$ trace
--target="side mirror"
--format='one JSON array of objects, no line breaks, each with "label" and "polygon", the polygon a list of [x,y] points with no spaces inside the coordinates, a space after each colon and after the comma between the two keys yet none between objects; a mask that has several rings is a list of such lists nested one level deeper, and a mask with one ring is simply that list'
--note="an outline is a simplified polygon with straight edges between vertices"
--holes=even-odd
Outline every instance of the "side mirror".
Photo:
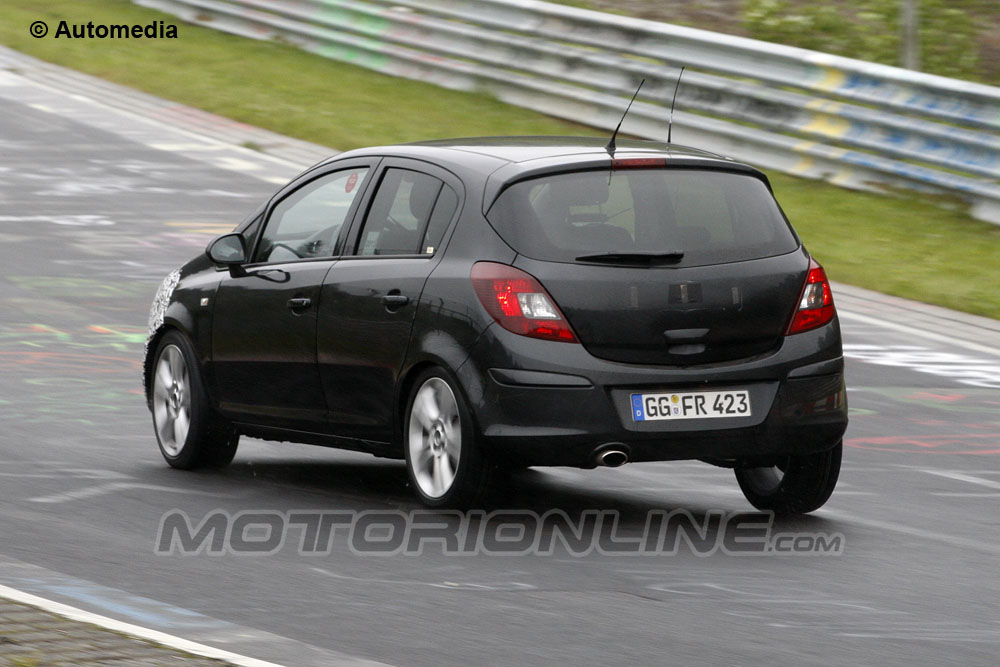
[{"label": "side mirror", "polygon": [[217,264],[231,267],[247,262],[247,252],[244,238],[238,233],[230,233],[219,237],[212,241],[206,249],[206,253],[211,260]]}]

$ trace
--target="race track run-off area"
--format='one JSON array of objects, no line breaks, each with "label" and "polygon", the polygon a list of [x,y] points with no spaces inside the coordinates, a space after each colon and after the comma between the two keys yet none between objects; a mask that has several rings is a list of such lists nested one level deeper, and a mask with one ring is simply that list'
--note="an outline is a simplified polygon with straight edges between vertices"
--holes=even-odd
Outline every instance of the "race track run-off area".
[{"label": "race track run-off area", "polygon": [[[158,451],[139,382],[148,308],[161,279],[239,221],[309,162],[245,149],[229,140],[233,126],[163,102],[163,114],[129,112],[127,90],[112,101],[86,78],[66,75],[61,81],[0,69],[0,462],[0,585],[261,660],[298,665],[574,664],[989,665],[1000,652],[1000,550],[996,509],[1000,500],[1000,324],[835,284],[844,335],[851,417],[840,484],[828,504],[811,516],[765,521],[767,533],[800,536],[799,550],[737,553],[710,521],[702,540],[672,549],[608,549],[643,534],[653,516],[742,522],[751,511],[730,471],[694,462],[627,465],[616,470],[532,469],[514,475],[507,515],[614,518],[614,529],[596,549],[519,553],[445,548],[429,541],[421,553],[386,553],[339,533],[322,549],[305,544],[300,516],[357,517],[359,512],[426,521],[407,483],[404,464],[330,449],[244,440],[233,464],[222,472],[182,472],[167,468]],[[160,547],[166,516],[233,521],[248,512],[264,523],[280,519],[285,541],[267,550],[205,544],[198,553]]]}]

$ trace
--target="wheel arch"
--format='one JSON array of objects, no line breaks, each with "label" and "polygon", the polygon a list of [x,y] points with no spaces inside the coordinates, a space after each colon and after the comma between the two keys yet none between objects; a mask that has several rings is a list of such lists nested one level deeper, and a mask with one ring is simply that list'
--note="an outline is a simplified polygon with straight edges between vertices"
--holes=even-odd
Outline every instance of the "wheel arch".
[{"label": "wheel arch", "polygon": [[461,392],[470,410],[473,428],[479,431],[476,408],[477,402],[472,399],[483,394],[482,383],[471,374],[462,372],[469,358],[469,353],[461,348],[458,342],[438,330],[433,337],[435,343],[432,347],[428,345],[428,337],[424,338],[417,347],[419,351],[408,363],[397,381],[394,405],[394,428],[395,440],[402,454],[402,431],[405,423],[407,403],[417,380],[421,374],[431,368],[441,368],[454,380],[455,390]]},{"label": "wheel arch", "polygon": [[197,341],[193,335],[192,328],[193,319],[185,308],[181,304],[173,303],[164,315],[162,324],[149,334],[145,347],[143,363],[143,386],[147,407],[151,407],[153,366],[157,350],[163,337],[170,331],[177,331],[186,337],[195,349],[202,364],[202,377],[205,377],[204,368],[204,353],[198,349]]}]

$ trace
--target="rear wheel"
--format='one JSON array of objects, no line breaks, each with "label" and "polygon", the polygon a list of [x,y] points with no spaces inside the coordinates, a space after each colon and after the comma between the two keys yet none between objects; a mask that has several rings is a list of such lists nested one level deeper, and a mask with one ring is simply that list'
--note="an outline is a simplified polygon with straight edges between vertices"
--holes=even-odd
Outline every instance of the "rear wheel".
[{"label": "rear wheel", "polygon": [[830,497],[838,481],[842,455],[842,443],[838,443],[833,449],[819,453],[788,457],[775,466],[735,468],[735,476],[747,500],[757,509],[773,511],[779,513],[808,513],[821,507]]},{"label": "rear wheel", "polygon": [[191,469],[201,467],[223,467],[231,462],[236,452],[239,437],[231,425],[216,414],[209,404],[192,345],[185,336],[175,330],[164,335],[157,348],[153,369],[152,388],[152,412],[155,432],[161,453],[170,466],[182,469]]},{"label": "rear wheel", "polygon": [[407,405],[403,433],[405,454],[410,481],[422,502],[427,506],[464,508],[480,503],[486,495],[490,467],[477,442],[469,409],[463,396],[449,376],[442,369],[432,369],[423,373],[414,384]]}]

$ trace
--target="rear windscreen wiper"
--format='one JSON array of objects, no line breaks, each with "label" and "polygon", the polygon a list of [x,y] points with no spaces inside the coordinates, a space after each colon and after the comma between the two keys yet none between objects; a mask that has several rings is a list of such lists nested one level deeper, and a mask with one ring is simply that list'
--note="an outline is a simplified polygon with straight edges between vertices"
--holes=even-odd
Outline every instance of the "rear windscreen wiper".
[{"label": "rear windscreen wiper", "polygon": [[684,257],[684,251],[670,251],[664,252],[634,253],[628,252],[611,252],[598,254],[584,255],[576,257],[576,261],[592,262],[616,264],[631,264],[648,265],[667,264],[679,261]]}]

